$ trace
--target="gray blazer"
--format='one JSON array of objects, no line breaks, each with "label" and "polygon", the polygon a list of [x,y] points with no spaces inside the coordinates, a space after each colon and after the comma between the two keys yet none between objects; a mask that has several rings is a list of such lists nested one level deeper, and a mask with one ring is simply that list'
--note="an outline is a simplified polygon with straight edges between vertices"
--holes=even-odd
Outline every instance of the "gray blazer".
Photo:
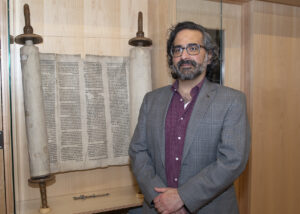
[{"label": "gray blazer", "polygon": [[[246,102],[244,94],[236,90],[216,84],[210,82],[206,79],[197,98],[187,129],[185,140],[180,172],[178,192],[186,207],[189,212],[203,214],[239,214],[233,183],[236,178],[241,174],[246,165],[248,158],[250,143],[250,130],[247,117]],[[143,213],[156,213],[152,201],[158,194],[153,187],[166,187],[165,160],[165,121],[167,112],[173,93],[170,85],[153,91],[145,95],[140,111],[138,122],[129,149],[132,170],[136,178],[144,197]]]}]

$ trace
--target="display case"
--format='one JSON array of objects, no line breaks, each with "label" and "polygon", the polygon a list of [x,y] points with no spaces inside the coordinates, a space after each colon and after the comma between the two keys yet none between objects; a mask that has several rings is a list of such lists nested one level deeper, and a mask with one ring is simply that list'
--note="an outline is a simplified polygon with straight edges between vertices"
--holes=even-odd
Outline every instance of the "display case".
[{"label": "display case", "polygon": [[[103,0],[62,0],[58,1],[34,0],[21,1],[11,0],[2,2],[2,11],[6,11],[7,15],[6,34],[16,36],[23,34],[23,28],[26,23],[24,15],[24,4],[28,4],[30,9],[30,23],[33,28],[33,33],[42,36],[43,42],[35,45],[39,50],[43,58],[51,59],[57,55],[65,59],[71,57],[82,66],[90,56],[99,57],[109,57],[114,60],[129,58],[131,47],[127,42],[135,36],[138,29],[138,11],[143,12],[143,30],[146,36],[152,40],[151,53],[151,73],[152,89],[167,85],[172,82],[166,58],[166,42],[168,35],[168,29],[177,22],[188,20],[196,22],[211,30],[220,46],[221,63],[218,80],[220,84],[243,90],[241,57],[242,51],[242,18],[242,3],[223,3],[219,1],[201,0],[197,1],[189,0],[116,0],[111,1]],[[125,209],[129,210],[141,206],[143,199],[137,196],[138,187],[128,164],[109,166],[100,166],[77,169],[70,168],[52,173],[55,178],[46,182],[47,202],[51,213],[97,213]],[[4,96],[2,101],[9,105],[4,107],[9,117],[5,119],[4,128],[6,132],[6,140],[7,149],[5,157],[6,183],[2,182],[6,189],[6,193],[2,193],[6,198],[6,213],[28,214],[38,213],[41,206],[41,195],[39,185],[30,182],[30,164],[25,124],[24,97],[23,93],[22,74],[20,51],[23,44],[16,44],[6,45],[7,66],[5,64],[8,73],[2,74],[6,81],[2,88]],[[53,84],[59,84],[62,80],[57,76]],[[55,64],[66,62],[55,58]],[[57,155],[62,159],[62,151]]]}]

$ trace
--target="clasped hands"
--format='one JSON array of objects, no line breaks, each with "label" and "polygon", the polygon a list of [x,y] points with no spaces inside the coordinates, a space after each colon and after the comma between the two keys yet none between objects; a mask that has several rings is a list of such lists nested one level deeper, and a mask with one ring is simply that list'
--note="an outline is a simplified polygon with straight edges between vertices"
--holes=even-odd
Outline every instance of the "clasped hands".
[{"label": "clasped hands", "polygon": [[153,201],[156,209],[159,213],[164,214],[183,214],[187,213],[187,212],[183,205],[185,205],[184,204],[180,197],[176,188],[158,188],[156,187],[154,188],[156,192],[161,193],[156,197],[155,197]]}]

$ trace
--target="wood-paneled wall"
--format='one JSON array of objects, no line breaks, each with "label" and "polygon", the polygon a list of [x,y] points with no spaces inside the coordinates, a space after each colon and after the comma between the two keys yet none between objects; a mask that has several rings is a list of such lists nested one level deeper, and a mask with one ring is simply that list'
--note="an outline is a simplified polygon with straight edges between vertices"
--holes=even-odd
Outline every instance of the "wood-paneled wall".
[{"label": "wood-paneled wall", "polygon": [[168,29],[176,23],[176,0],[148,0],[149,22],[149,37],[153,40],[152,53],[152,79],[153,89],[161,87],[166,85],[172,83],[172,79],[169,70],[167,62],[166,53],[166,43],[168,36]]},{"label": "wood-paneled wall", "polygon": [[294,214],[299,212],[300,190],[300,165],[298,161],[300,154],[300,134],[299,130],[300,126],[300,75],[299,71],[300,63],[300,57],[299,53],[300,45],[300,8],[278,4],[255,1],[250,4],[252,24],[250,33],[252,42],[251,71],[251,77],[250,86],[252,101],[251,105],[252,131],[252,148],[250,176],[251,181],[250,214],[262,213],[267,214]]},{"label": "wood-paneled wall", "polygon": [[[281,4],[270,3],[259,1],[246,1],[239,4],[223,3],[222,26],[225,31],[224,49],[225,53],[225,85],[242,90],[246,93],[247,97],[249,117],[252,129],[252,150],[248,167],[237,183],[241,214],[262,214],[287,213],[291,214],[298,213],[297,202],[300,198],[299,173],[300,166],[296,160],[300,155],[300,135],[298,130],[300,126],[300,108],[299,63],[300,59],[297,53],[300,44],[299,35],[300,30],[299,7],[294,7]],[[213,4],[208,2],[203,3],[182,1],[182,13],[176,15],[183,19],[190,19],[201,23],[205,26],[214,26],[213,18],[209,16],[219,9],[215,6],[212,13],[205,7],[199,9],[194,4]]]}]

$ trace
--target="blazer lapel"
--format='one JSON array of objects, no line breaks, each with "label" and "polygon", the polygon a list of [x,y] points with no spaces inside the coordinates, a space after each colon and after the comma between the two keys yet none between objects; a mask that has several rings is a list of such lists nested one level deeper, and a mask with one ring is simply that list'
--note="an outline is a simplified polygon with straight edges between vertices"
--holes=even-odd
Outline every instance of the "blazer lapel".
[{"label": "blazer lapel", "polygon": [[159,136],[161,136],[159,144],[161,156],[162,163],[165,168],[165,125],[166,117],[171,100],[173,96],[173,92],[170,86],[169,88],[168,86],[167,90],[165,90],[161,100],[159,100],[161,108],[161,110],[160,112],[162,113],[160,118],[163,118],[158,120],[162,121],[158,125],[159,132]]},{"label": "blazer lapel", "polygon": [[206,79],[200,91],[195,104],[193,108],[193,111],[191,115],[190,120],[188,124],[187,131],[186,133],[182,160],[181,164],[188,153],[189,147],[190,147],[194,137],[194,133],[198,133],[197,126],[199,122],[203,117],[207,111],[216,93],[216,88],[217,86],[211,83],[207,80]]}]

